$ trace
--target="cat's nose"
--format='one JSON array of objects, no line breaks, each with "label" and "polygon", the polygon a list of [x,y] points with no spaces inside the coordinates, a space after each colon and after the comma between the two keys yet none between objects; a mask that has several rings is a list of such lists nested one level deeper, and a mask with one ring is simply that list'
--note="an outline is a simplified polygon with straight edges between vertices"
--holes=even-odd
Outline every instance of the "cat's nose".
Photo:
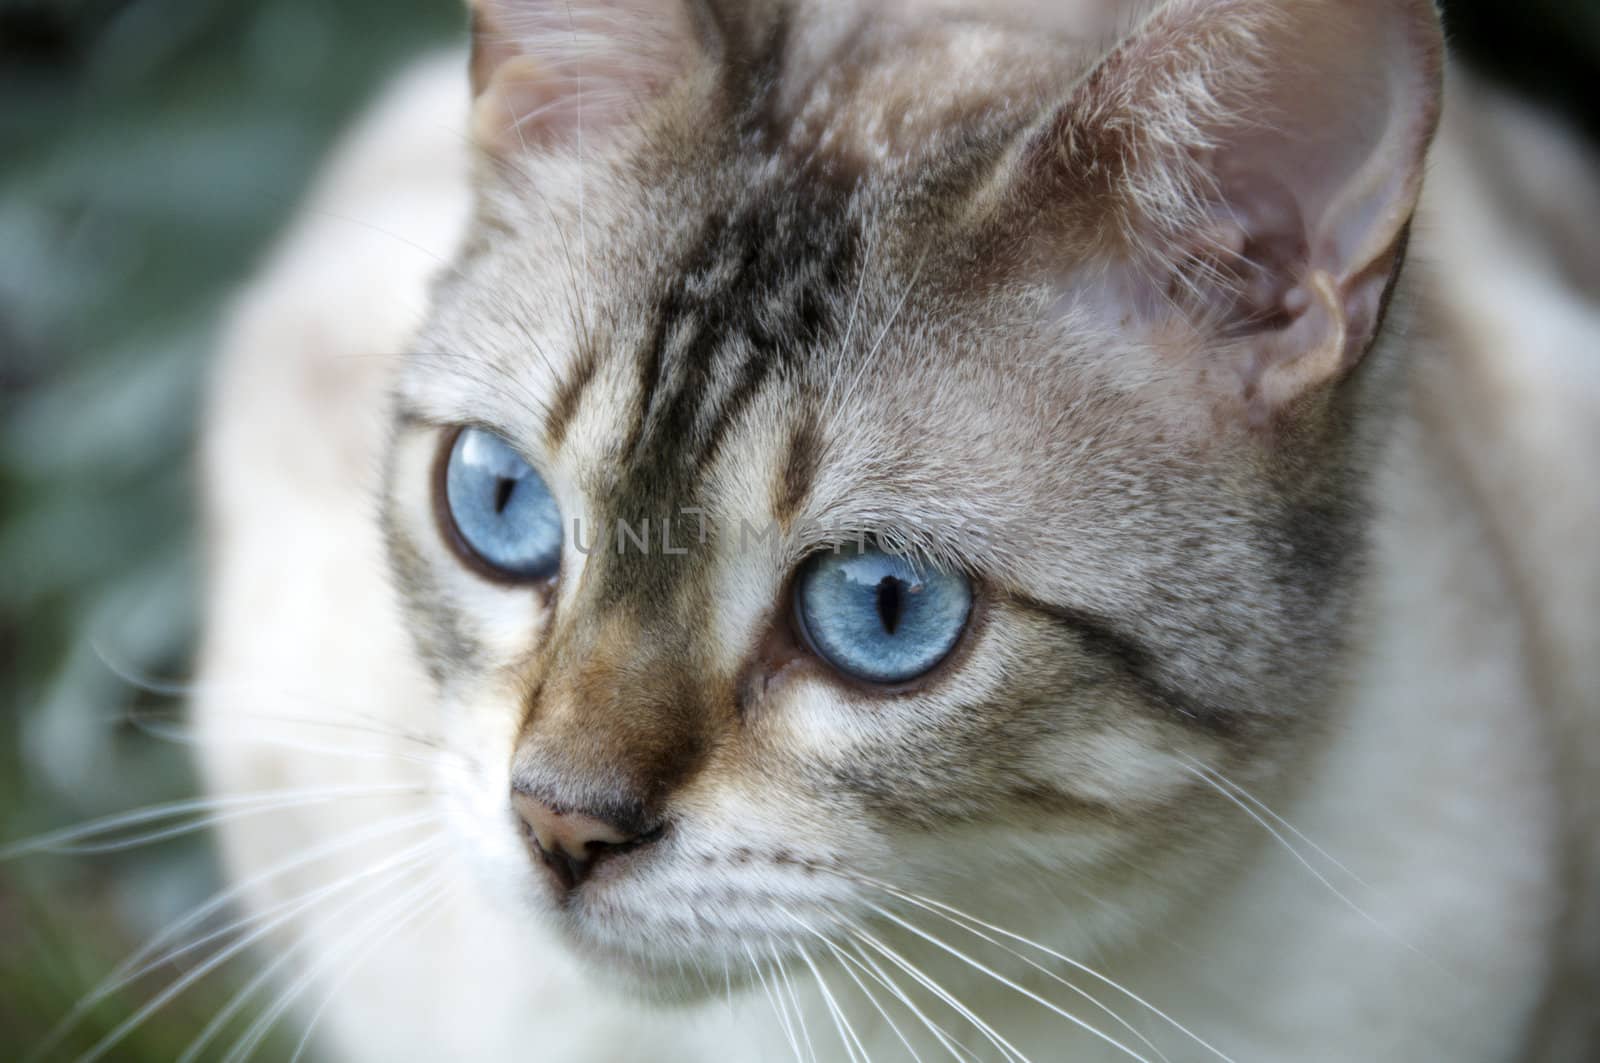
[{"label": "cat's nose", "polygon": [[564,890],[570,891],[582,883],[600,860],[608,855],[635,847],[648,839],[653,832],[630,834],[619,825],[580,811],[558,807],[532,794],[514,789],[510,803],[525,827],[533,848]]}]

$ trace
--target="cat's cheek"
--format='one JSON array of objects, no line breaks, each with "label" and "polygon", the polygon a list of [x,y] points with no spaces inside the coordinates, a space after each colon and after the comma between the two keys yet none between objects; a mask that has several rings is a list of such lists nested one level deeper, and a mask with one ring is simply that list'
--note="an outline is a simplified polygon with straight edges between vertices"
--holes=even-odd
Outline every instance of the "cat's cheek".
[{"label": "cat's cheek", "polygon": [[526,661],[543,642],[552,613],[548,602],[540,595],[524,588],[508,589],[486,587],[465,589],[460,599],[462,611],[470,620],[482,652],[478,659],[484,664],[516,665]]},{"label": "cat's cheek", "polygon": [[458,755],[446,759],[436,779],[449,832],[472,871],[499,898],[516,912],[541,911],[547,901],[508,799],[511,789],[510,768],[522,711],[522,684],[505,671],[495,677],[452,684],[442,691],[436,710],[436,725],[448,747]]},{"label": "cat's cheek", "polygon": [[1196,789],[1193,765],[1220,761],[1223,752],[1212,741],[1192,740],[1137,717],[1124,716],[1090,732],[1042,740],[1032,757],[1034,771],[1075,800],[1128,812],[1154,811]]}]

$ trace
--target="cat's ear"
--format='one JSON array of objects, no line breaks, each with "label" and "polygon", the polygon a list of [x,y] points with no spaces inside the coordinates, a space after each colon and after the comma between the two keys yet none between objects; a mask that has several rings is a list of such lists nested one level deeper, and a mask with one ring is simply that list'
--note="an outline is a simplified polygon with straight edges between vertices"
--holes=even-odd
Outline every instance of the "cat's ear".
[{"label": "cat's ear", "polygon": [[1371,344],[1401,260],[1439,110],[1443,60],[1441,28],[1432,0],[1172,0],[1132,31],[1075,89],[1069,101],[1030,137],[1018,160],[1035,195],[1058,195],[1071,202],[1057,212],[1102,262],[1121,262],[1127,273],[1119,291],[1146,315],[1185,315],[1185,324],[1229,340],[1252,421],[1272,417],[1350,371]]},{"label": "cat's ear", "polygon": [[696,66],[721,49],[721,15],[710,0],[469,0],[472,20],[471,80],[474,95],[473,134],[478,145],[493,152],[546,148],[588,137],[600,142],[651,100],[666,92]]}]

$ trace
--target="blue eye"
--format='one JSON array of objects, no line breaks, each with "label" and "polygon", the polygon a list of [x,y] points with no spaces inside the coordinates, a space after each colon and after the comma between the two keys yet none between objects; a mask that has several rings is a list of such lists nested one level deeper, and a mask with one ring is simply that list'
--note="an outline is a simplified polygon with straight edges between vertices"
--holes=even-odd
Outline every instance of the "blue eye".
[{"label": "blue eye", "polygon": [[928,672],[952,650],[966,625],[972,602],[971,585],[964,575],[915,565],[907,559],[874,549],[859,553],[847,548],[839,553],[818,554],[801,570],[796,587],[796,608],[805,633],[817,653],[840,672],[865,681],[882,684],[905,683]]},{"label": "blue eye", "polygon": [[459,542],[473,558],[505,578],[532,581],[554,577],[559,567],[563,537],[559,507],[542,478],[502,438],[484,431],[467,427],[458,433],[450,449],[444,480],[444,499]]}]

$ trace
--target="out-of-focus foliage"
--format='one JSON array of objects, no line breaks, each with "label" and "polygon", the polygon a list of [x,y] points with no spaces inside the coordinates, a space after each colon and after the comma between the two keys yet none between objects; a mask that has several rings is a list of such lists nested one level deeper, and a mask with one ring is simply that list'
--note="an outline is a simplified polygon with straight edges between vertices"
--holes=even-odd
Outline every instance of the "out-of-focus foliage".
[{"label": "out-of-focus foliage", "polygon": [[[464,21],[458,0],[0,0],[0,842],[96,816],[195,793],[186,751],[128,724],[130,709],[167,714],[180,706],[125,683],[117,669],[148,677],[183,676],[196,630],[197,559],[191,462],[210,339],[223,304],[286,217],[337,129],[407,56],[457,37]],[[0,1055],[32,1045],[143,939],[217,888],[204,839],[90,857],[34,858],[0,865]],[[1600,0],[1445,0],[1455,42],[1487,71],[1567,110],[1600,137]],[[172,1060],[240,983],[208,977],[145,1023],[113,1055],[119,1060]],[[96,1007],[65,1046],[67,1056],[92,1046],[182,972],[170,965]]]},{"label": "out-of-focus foliage", "polygon": [[[178,702],[137,693],[115,669],[151,677],[184,675],[196,627],[196,557],[191,462],[211,337],[223,306],[287,216],[337,129],[407,56],[456,38],[466,19],[452,0],[0,0],[0,840],[196,792],[186,749],[127,724],[129,712],[175,713]],[[161,845],[90,857],[29,858],[0,868],[0,1057],[34,1043],[142,940],[212,893],[216,876],[202,835]],[[206,978],[119,1046],[112,1058],[172,1060],[228,997],[227,979]],[[171,966],[107,1000],[64,1046],[63,1057],[85,1050],[180,973]]]}]

